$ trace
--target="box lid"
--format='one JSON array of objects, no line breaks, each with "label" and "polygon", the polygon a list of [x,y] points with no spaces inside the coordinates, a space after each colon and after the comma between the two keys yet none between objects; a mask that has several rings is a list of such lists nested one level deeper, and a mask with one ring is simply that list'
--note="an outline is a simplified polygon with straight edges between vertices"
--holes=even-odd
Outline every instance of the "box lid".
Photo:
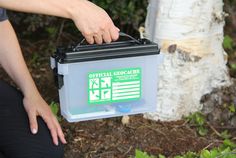
[{"label": "box lid", "polygon": [[154,55],[159,54],[160,50],[157,44],[150,41],[146,39],[139,39],[141,40],[131,39],[133,40],[121,41],[113,42],[109,44],[104,44],[106,43],[99,45],[95,44],[91,45],[81,45],[65,47],[59,47],[53,57],[54,57],[56,61],[62,64],[65,63],[81,62],[86,61],[103,60],[108,59],[121,58],[134,57],[139,56]]}]

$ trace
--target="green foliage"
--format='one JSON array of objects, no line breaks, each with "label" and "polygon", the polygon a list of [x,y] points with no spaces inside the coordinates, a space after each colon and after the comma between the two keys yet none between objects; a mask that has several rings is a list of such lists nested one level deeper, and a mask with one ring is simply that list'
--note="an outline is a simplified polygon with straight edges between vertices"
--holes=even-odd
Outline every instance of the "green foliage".
[{"label": "green foliage", "polygon": [[189,123],[194,125],[195,126],[196,126],[198,134],[201,136],[205,136],[208,132],[208,129],[206,127],[206,121],[205,117],[202,113],[198,112],[197,112],[195,113],[194,113],[186,118]]},{"label": "green foliage", "polygon": [[159,154],[159,158],[167,158],[163,155]]},{"label": "green foliage", "polygon": [[226,35],[224,38],[223,44],[224,48],[229,50],[233,50],[234,41],[233,40],[230,36]]},{"label": "green foliage", "polygon": [[135,158],[155,158],[153,156],[149,156],[146,152],[142,152],[142,151],[136,149],[135,152]]},{"label": "green foliage", "polygon": [[147,152],[143,152],[141,151],[136,149],[135,152],[135,158],[167,158],[163,155],[161,154],[160,153],[158,157],[151,155],[151,156],[146,153]]},{"label": "green foliage", "polygon": [[[182,155],[178,155],[173,158],[236,158],[236,144],[228,139],[227,139],[225,140],[224,140],[223,144],[218,147],[214,148],[210,150],[204,149],[199,152],[200,153],[190,152],[185,153],[187,154]],[[136,150],[136,154],[135,158],[155,158],[155,156],[149,156],[146,152],[142,152],[138,150]],[[158,158],[165,158],[165,156],[161,155],[160,154]]]},{"label": "green foliage", "polygon": [[235,72],[236,70],[236,64],[230,64],[230,68],[232,68]]},{"label": "green foliage", "polygon": [[236,113],[236,107],[234,103],[225,104],[227,103],[223,104],[223,108],[224,108],[229,111],[229,112],[233,114]]},{"label": "green foliage", "polygon": [[45,29],[50,37],[54,38],[55,37],[56,37],[58,30],[58,28],[56,27],[50,26],[52,27],[46,27],[46,29]]},{"label": "green foliage", "polygon": [[230,109],[228,110],[232,113],[235,113],[236,111],[235,106],[236,105],[232,104],[228,107]]},{"label": "green foliage", "polygon": [[52,112],[57,118],[59,122],[63,119],[58,115],[59,113],[59,105],[57,103],[53,102],[51,102],[50,107]]},{"label": "green foliage", "polygon": [[188,152],[184,155],[180,156],[176,156],[173,158],[198,158],[198,154],[197,154],[193,152]]},{"label": "green foliage", "polygon": [[232,150],[232,149],[236,148],[236,144],[230,140],[229,139],[225,139],[222,146],[220,147],[224,149],[229,148]]},{"label": "green foliage", "polygon": [[221,138],[226,139],[227,139],[231,138],[231,134],[226,130],[220,133],[221,134]]},{"label": "green foliage", "polygon": [[203,126],[205,123],[205,117],[202,113],[198,112],[197,112],[195,113],[194,113],[191,115],[187,117],[188,121],[191,123],[193,123],[199,126]]},{"label": "green foliage", "polygon": [[202,150],[200,156],[200,158],[215,158],[219,155],[217,150],[213,149],[215,150],[208,151],[210,150]]}]

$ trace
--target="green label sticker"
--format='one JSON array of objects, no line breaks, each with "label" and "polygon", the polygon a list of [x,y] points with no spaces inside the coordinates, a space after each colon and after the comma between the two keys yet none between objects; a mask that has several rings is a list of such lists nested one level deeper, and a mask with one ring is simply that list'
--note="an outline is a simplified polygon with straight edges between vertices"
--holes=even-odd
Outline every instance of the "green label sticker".
[{"label": "green label sticker", "polygon": [[112,70],[106,71],[92,72],[88,74],[88,103],[91,104],[100,104],[109,103],[120,102],[124,101],[137,100],[141,98],[141,68],[126,68],[128,69],[124,69]]}]

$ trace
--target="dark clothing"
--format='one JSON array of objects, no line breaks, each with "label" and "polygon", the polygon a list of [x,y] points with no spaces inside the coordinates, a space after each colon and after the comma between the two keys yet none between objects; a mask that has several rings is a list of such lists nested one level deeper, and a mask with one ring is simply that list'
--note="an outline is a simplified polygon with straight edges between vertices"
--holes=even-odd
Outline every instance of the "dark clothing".
[{"label": "dark clothing", "polygon": [[0,80],[0,158],[63,158],[63,145],[55,146],[52,141],[50,133],[46,125],[42,119],[38,117],[38,133],[35,135],[31,134],[28,118],[27,114],[23,106],[23,96],[21,92],[10,86],[6,83]]},{"label": "dark clothing", "polygon": [[7,18],[6,10],[2,8],[0,8],[0,22],[6,20]]}]

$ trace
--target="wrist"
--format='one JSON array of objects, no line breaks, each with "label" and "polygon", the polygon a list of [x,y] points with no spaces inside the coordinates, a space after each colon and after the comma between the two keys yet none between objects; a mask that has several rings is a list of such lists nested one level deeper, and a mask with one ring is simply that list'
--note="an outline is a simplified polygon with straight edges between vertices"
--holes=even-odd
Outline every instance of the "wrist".
[{"label": "wrist", "polygon": [[80,16],[77,14],[81,14],[79,13],[82,9],[83,11],[83,9],[85,5],[85,2],[88,0],[73,0],[72,3],[69,4],[67,9],[68,15],[69,17],[67,18],[74,20],[78,18]]},{"label": "wrist", "polygon": [[24,98],[36,98],[41,97],[40,93],[36,90],[29,92],[28,91],[24,92],[23,91]]},{"label": "wrist", "polygon": [[24,97],[29,98],[36,97],[40,96],[40,94],[35,84],[27,84],[29,85],[24,85],[24,87],[21,87],[21,90],[24,96]]}]

